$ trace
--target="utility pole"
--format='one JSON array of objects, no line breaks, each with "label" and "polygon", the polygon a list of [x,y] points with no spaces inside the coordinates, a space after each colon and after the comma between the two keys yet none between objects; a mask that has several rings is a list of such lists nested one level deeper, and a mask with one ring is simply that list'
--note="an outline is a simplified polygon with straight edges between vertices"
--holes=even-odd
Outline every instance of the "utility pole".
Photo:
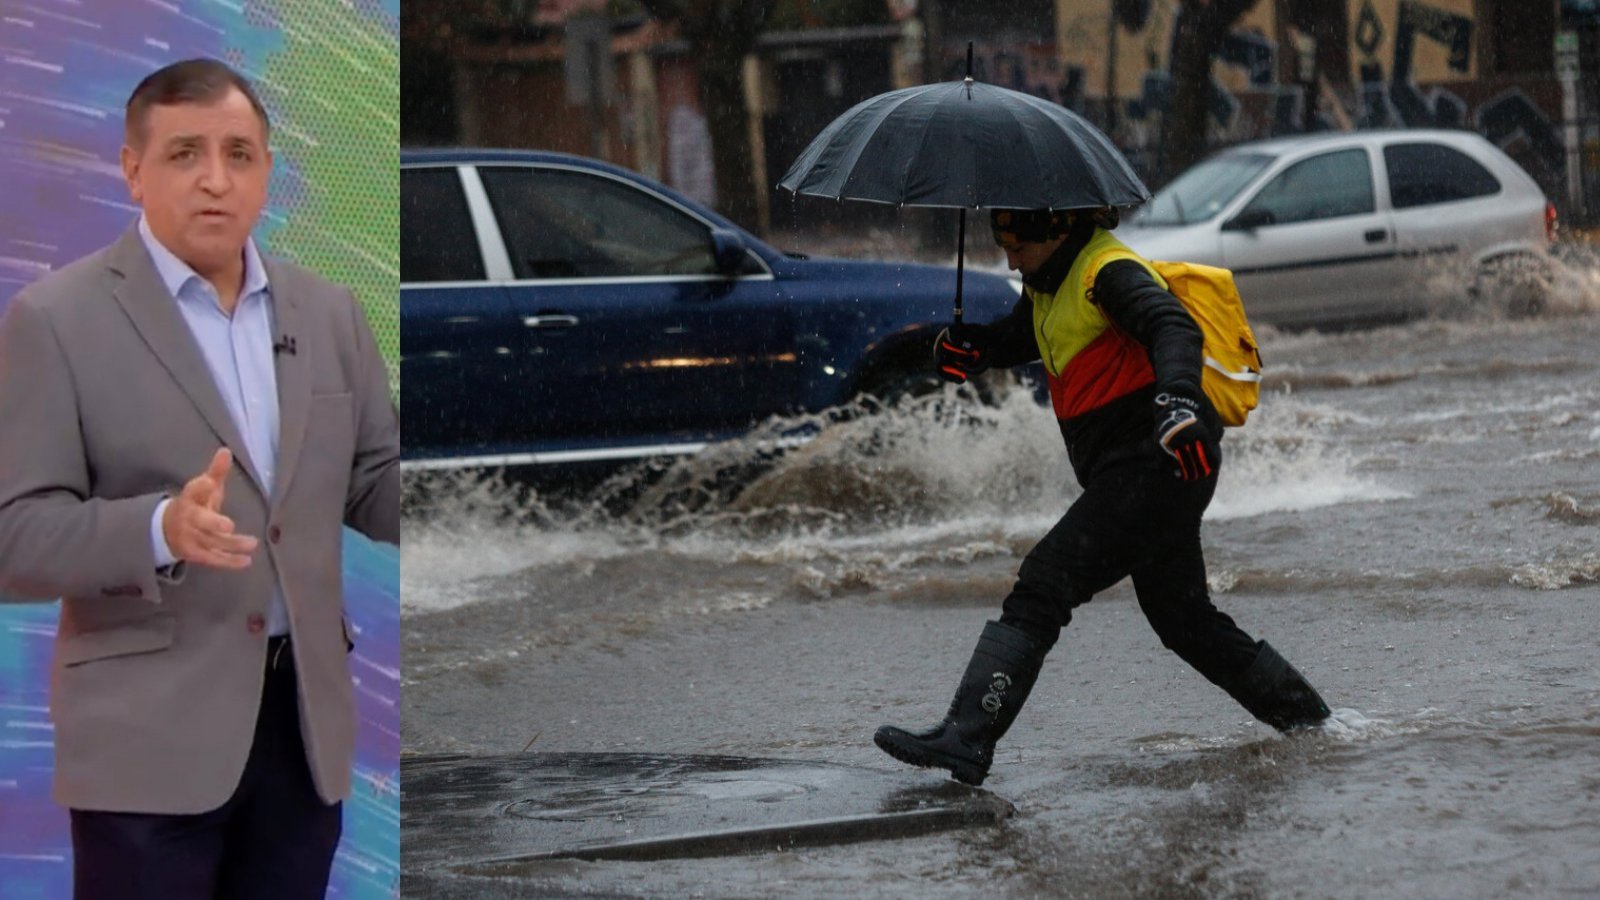
[{"label": "utility pole", "polygon": [[1579,41],[1576,31],[1564,30],[1555,34],[1555,58],[1556,74],[1562,90],[1563,143],[1565,151],[1567,195],[1570,220],[1586,221],[1580,151],[1578,109]]},{"label": "utility pole", "polygon": [[1108,26],[1105,95],[1105,133],[1115,141],[1118,115],[1117,76],[1118,35],[1119,29],[1115,0],[1107,0]]}]

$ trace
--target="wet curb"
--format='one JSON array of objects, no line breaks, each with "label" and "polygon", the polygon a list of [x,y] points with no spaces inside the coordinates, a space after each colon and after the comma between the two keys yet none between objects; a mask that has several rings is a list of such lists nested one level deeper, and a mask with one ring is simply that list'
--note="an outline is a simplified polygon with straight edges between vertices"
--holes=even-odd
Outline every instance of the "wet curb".
[{"label": "wet curb", "polygon": [[1014,812],[1010,803],[994,795],[926,772],[888,772],[822,762],[721,756],[589,753],[557,753],[496,756],[415,756],[402,758],[402,838],[407,870],[441,870],[475,876],[536,875],[542,863],[557,860],[667,860],[747,854],[917,836],[946,830],[995,824]]}]

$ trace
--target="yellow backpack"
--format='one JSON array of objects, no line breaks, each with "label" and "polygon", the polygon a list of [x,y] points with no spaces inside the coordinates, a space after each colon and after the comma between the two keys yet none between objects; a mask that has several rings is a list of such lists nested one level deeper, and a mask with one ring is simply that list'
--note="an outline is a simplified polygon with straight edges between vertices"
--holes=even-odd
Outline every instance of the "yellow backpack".
[{"label": "yellow backpack", "polygon": [[[1203,356],[1202,387],[1225,425],[1236,427],[1244,424],[1250,411],[1258,405],[1262,366],[1258,345],[1249,324],[1231,270],[1192,263],[1148,260],[1167,288],[1186,308],[1203,334]],[[1114,258],[1139,258],[1135,254],[1115,250],[1105,253],[1091,268],[1094,272]]]}]

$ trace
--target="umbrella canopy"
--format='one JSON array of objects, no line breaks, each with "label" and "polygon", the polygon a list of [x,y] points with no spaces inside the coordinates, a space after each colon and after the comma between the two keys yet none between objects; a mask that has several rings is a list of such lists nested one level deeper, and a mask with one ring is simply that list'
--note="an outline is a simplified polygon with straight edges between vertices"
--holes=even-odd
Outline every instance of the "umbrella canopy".
[{"label": "umbrella canopy", "polygon": [[1137,205],[1151,195],[1112,142],[1084,118],[1050,101],[970,79],[919,86],[884,93],[857,104],[830,123],[800,155],[778,185],[793,192],[813,196],[918,206],[961,208],[1075,208]]}]

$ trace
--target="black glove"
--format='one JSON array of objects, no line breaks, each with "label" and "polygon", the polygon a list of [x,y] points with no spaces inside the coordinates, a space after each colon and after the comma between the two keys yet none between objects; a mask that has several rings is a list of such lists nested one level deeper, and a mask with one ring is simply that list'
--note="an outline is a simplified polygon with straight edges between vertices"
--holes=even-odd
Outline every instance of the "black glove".
[{"label": "black glove", "polygon": [[1174,391],[1162,391],[1155,398],[1155,439],[1165,452],[1176,461],[1175,476],[1185,481],[1198,481],[1214,475],[1221,460],[1219,441],[1200,414],[1202,400]]},{"label": "black glove", "polygon": [[992,337],[987,326],[974,324],[956,323],[944,329],[935,340],[934,353],[936,370],[942,379],[957,384],[965,383],[969,376],[977,375],[989,368],[990,345]]}]

